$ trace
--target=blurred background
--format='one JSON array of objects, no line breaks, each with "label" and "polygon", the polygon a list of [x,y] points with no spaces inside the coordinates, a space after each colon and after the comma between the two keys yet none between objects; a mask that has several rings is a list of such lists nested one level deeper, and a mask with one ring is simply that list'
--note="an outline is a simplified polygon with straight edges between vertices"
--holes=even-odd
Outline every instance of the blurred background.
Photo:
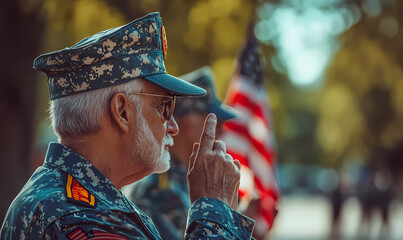
[{"label": "blurred background", "polygon": [[168,0],[1,0],[0,17],[1,34],[0,69],[0,122],[0,186],[0,219],[2,220],[12,200],[37,166],[42,164],[48,141],[56,141],[47,115],[48,95],[46,77],[32,69],[32,62],[39,54],[68,47],[91,34],[127,23],[150,12],[160,11],[166,29],[169,48],[166,66],[170,74],[179,75],[209,64],[214,70],[219,97],[224,98],[250,23],[255,22],[254,32],[261,45],[265,87],[268,95],[276,146],[276,173],[281,192],[277,215],[272,229],[265,239],[403,239],[403,82],[403,2],[398,0]]}]

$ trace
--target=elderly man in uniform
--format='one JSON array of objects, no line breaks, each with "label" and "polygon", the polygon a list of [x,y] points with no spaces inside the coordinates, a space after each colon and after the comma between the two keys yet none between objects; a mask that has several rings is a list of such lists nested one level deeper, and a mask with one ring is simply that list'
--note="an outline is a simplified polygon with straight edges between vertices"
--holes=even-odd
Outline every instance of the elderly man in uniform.
[{"label": "elderly man in uniform", "polygon": [[209,67],[204,67],[180,77],[180,78],[200,87],[206,89],[207,93],[204,97],[194,98],[178,98],[176,104],[176,108],[174,116],[181,129],[180,133],[174,137],[175,144],[171,150],[171,167],[167,172],[160,174],[153,174],[129,186],[125,189],[125,193],[137,206],[148,214],[153,220],[160,234],[163,239],[183,239],[183,233],[186,227],[186,219],[188,211],[191,205],[189,198],[188,184],[186,176],[189,163],[189,156],[192,150],[192,144],[198,140],[203,130],[204,121],[209,113],[214,113],[219,120],[215,131],[218,136],[223,122],[236,116],[236,110],[227,105],[225,105],[217,98],[213,80],[213,73]]},{"label": "elderly man in uniform", "polygon": [[[176,96],[202,96],[205,90],[167,74],[164,65],[167,47],[165,32],[159,13],[151,13],[126,25],[101,32],[86,38],[69,48],[39,56],[34,62],[34,68],[47,73],[51,102],[50,110],[54,129],[60,138],[58,143],[50,143],[44,163],[37,169],[10,206],[0,232],[0,239],[162,239],[151,219],[125,197],[119,189],[123,186],[139,180],[152,173],[166,171],[169,167],[169,148],[173,143],[172,136],[178,134],[179,129],[172,115]],[[246,239],[250,237],[254,222],[236,211],[237,199],[237,188],[239,184],[239,163],[226,154],[225,144],[215,139],[216,116],[211,114],[206,119],[200,140],[193,145],[188,172],[191,207],[189,211],[186,239]]]}]

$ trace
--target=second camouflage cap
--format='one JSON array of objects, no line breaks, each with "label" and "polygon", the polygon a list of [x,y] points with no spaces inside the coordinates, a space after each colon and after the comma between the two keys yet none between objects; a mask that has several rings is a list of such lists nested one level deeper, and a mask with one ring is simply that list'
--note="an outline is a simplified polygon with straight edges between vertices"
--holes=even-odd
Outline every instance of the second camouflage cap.
[{"label": "second camouflage cap", "polygon": [[238,112],[237,110],[223,103],[218,99],[214,83],[214,76],[212,71],[210,67],[206,66],[186,74],[179,77],[189,82],[202,88],[206,89],[207,93],[205,96],[198,98],[177,98],[175,110],[174,114],[176,118],[177,117],[188,114],[194,112],[210,113],[214,113],[219,119],[223,120],[227,120],[236,117]]}]

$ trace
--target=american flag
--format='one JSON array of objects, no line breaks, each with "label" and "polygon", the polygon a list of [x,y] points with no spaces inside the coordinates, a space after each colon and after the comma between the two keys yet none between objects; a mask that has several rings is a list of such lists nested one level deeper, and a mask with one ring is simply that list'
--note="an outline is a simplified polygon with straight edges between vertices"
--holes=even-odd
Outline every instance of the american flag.
[{"label": "american flag", "polygon": [[259,55],[260,49],[256,39],[253,34],[249,34],[247,42],[239,57],[236,69],[233,75],[225,98],[225,102],[235,108],[240,112],[239,117],[227,121],[224,125],[222,139],[227,144],[227,152],[240,161],[241,165],[241,181],[239,190],[241,203],[240,208],[245,204],[252,200],[257,203],[257,216],[253,216],[256,222],[255,229],[256,233],[261,236],[268,232],[272,225],[275,216],[277,212],[276,206],[279,196],[279,192],[274,169],[275,160],[274,141],[268,99],[263,82],[263,73]]},{"label": "american flag", "polygon": [[106,240],[110,239],[117,240],[127,240],[127,238],[123,236],[114,233],[110,233],[105,231],[96,230],[90,231],[86,233],[80,228],[78,227],[69,234],[68,235],[68,239],[73,240],[89,240],[87,239],[96,240]]}]

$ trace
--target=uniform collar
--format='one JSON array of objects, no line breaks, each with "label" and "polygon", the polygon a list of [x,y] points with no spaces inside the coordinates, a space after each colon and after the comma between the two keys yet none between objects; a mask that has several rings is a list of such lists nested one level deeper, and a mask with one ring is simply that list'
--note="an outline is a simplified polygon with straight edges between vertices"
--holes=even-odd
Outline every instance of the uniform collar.
[{"label": "uniform collar", "polygon": [[98,201],[102,201],[109,209],[127,212],[134,212],[133,206],[119,190],[92,164],[69,148],[59,143],[51,143],[50,142],[45,160],[45,164],[63,171],[70,174],[74,178],[90,192],[93,194]]}]

